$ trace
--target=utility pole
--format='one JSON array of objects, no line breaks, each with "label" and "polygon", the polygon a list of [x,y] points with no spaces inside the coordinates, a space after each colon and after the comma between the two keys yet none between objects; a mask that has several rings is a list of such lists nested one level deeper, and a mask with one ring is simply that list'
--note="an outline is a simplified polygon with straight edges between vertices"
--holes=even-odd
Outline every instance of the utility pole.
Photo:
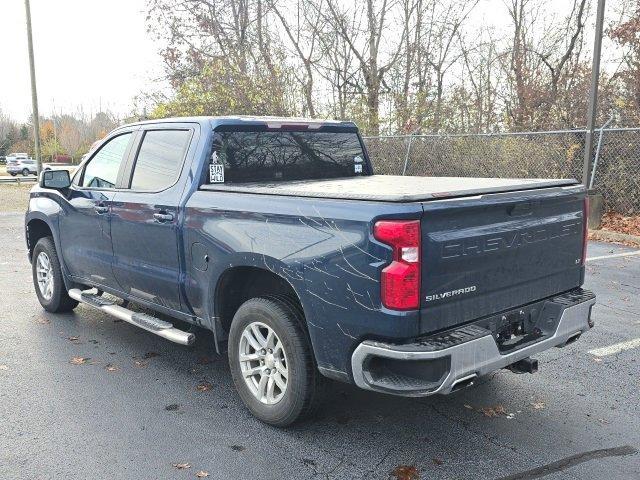
[{"label": "utility pole", "polygon": [[42,169],[40,147],[40,137],[39,118],[37,94],[36,83],[34,58],[31,22],[30,1],[26,0],[25,1],[28,43],[28,48],[30,67],[31,85],[34,134],[34,138],[36,161],[37,174],[39,178]]},{"label": "utility pole", "polygon": [[592,167],[592,159],[593,141],[597,109],[597,101],[601,51],[601,47],[603,31],[605,0],[598,0],[595,29],[595,35],[592,66],[591,86],[589,99],[587,121],[587,128],[585,142],[583,173],[583,183],[587,189],[590,184],[590,178]]}]

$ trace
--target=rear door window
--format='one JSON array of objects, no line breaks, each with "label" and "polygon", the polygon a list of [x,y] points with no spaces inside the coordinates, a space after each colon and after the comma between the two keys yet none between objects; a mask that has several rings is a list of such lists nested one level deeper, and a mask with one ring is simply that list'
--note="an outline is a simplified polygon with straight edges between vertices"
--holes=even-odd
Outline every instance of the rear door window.
[{"label": "rear door window", "polygon": [[171,186],[177,181],[191,138],[191,130],[151,130],[145,132],[135,163],[130,188],[134,190],[153,191],[161,191]]},{"label": "rear door window", "polygon": [[93,188],[114,188],[117,180],[119,170],[126,153],[132,133],[130,132],[118,136],[108,141],[93,157],[87,164],[84,171],[82,182],[82,187]]},{"label": "rear door window", "polygon": [[[210,183],[231,183],[340,178],[369,174],[362,146],[356,132],[269,131],[222,131],[215,134],[214,147],[211,160],[211,171],[217,173],[210,176]],[[223,167],[225,173],[221,176],[222,168],[216,169],[216,165]]]}]

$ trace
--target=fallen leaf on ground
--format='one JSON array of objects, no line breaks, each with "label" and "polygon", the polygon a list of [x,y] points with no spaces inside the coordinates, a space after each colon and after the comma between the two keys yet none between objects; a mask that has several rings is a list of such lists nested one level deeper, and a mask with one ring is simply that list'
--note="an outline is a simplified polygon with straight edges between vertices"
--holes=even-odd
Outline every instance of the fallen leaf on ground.
[{"label": "fallen leaf on ground", "polygon": [[540,410],[545,408],[545,403],[541,401],[537,401],[539,402],[535,402],[531,403],[531,406],[536,410]]},{"label": "fallen leaf on ground", "polygon": [[73,356],[75,357],[72,357],[69,363],[73,365],[82,365],[87,363],[90,359],[91,358],[85,357]]},{"label": "fallen leaf on ground", "polygon": [[178,469],[187,469],[191,467],[192,466],[188,463],[173,463],[172,466]]},{"label": "fallen leaf on ground", "polygon": [[200,392],[204,392],[212,389],[213,385],[211,383],[204,381],[197,385],[196,390]]},{"label": "fallen leaf on ground", "polygon": [[165,406],[165,410],[170,411],[174,411],[179,409],[179,405],[177,404],[172,404]]},{"label": "fallen leaf on ground", "polygon": [[230,448],[235,451],[244,451],[246,448],[244,446],[240,445],[231,445],[231,447]]},{"label": "fallen leaf on ground", "polygon": [[198,471],[195,475],[196,477],[201,478],[208,477],[209,475],[210,474],[206,471],[202,470],[200,471]]},{"label": "fallen leaf on ground", "polygon": [[438,465],[439,466],[444,464],[444,461],[441,459],[437,458],[433,458],[432,461],[434,465]]},{"label": "fallen leaf on ground", "polygon": [[602,220],[602,228],[608,230],[636,236],[640,235],[640,216],[626,216],[618,213],[610,212],[604,214]]},{"label": "fallen leaf on ground", "polygon": [[75,336],[71,336],[67,338],[69,341],[73,342],[77,342],[79,341],[79,337]]},{"label": "fallen leaf on ground", "polygon": [[602,358],[596,357],[594,357],[593,360],[595,363],[600,363],[602,362]]},{"label": "fallen leaf on ground", "polygon": [[107,364],[105,367],[106,370],[110,372],[115,372],[119,370],[119,367],[116,365],[111,364]]},{"label": "fallen leaf on ground", "polygon": [[45,325],[50,324],[50,319],[41,317],[36,319],[37,323],[42,324],[40,325]]},{"label": "fallen leaf on ground", "polygon": [[197,363],[201,365],[206,365],[212,363],[213,361],[210,357],[206,356],[202,356],[198,358]]},{"label": "fallen leaf on ground", "polygon": [[4,365],[0,365],[0,370],[5,371],[9,370],[9,367],[8,366],[3,364]]},{"label": "fallen leaf on ground", "polygon": [[484,407],[479,410],[484,416],[492,418],[497,417],[501,415],[507,415],[507,413],[504,407],[500,404],[493,406]]},{"label": "fallen leaf on ground", "polygon": [[464,404],[464,406],[465,408],[473,410],[473,407],[472,406],[468,404]]},{"label": "fallen leaf on ground", "polygon": [[401,465],[395,468],[391,473],[392,477],[398,480],[417,480],[420,478],[418,470],[415,466]]},{"label": "fallen leaf on ground", "polygon": [[148,361],[140,360],[135,360],[134,362],[134,366],[137,368],[145,368],[147,367],[149,362]]},{"label": "fallen leaf on ground", "polygon": [[151,351],[144,354],[142,358],[147,359],[159,356],[160,355],[156,352]]}]

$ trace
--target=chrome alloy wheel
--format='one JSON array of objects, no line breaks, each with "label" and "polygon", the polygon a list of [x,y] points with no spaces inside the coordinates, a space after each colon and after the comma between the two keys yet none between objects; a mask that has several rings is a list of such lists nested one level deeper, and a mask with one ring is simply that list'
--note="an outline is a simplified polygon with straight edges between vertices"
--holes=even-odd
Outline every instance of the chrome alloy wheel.
[{"label": "chrome alloy wheel", "polygon": [[43,251],[39,253],[39,254],[36,260],[36,270],[38,287],[43,298],[48,301],[52,298],[54,283],[52,266],[48,255]]},{"label": "chrome alloy wheel", "polygon": [[286,353],[280,340],[272,328],[261,322],[253,322],[246,326],[242,333],[239,348],[239,359],[242,375],[249,389],[258,400],[262,403],[270,405],[278,403],[286,392],[288,381],[288,365]]}]

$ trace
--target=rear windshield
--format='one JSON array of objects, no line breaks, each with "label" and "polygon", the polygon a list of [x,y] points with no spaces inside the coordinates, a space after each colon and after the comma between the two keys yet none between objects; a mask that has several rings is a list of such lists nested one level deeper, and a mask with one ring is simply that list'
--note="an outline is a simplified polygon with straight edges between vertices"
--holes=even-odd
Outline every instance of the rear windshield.
[{"label": "rear windshield", "polygon": [[357,133],[353,132],[269,131],[224,131],[215,133],[209,176],[210,183],[234,183],[318,179],[349,177],[369,174],[363,150]]}]

